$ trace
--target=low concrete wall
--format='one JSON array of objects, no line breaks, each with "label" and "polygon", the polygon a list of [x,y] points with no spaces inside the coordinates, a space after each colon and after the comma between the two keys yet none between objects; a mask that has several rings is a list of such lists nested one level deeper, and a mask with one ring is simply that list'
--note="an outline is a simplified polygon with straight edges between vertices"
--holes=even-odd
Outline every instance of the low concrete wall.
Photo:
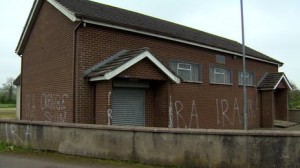
[{"label": "low concrete wall", "polygon": [[237,167],[276,167],[280,168],[287,167],[300,167],[300,131],[281,131],[251,130],[247,131],[239,130],[181,129],[155,128],[133,127],[122,127],[91,125],[67,124],[57,124],[41,122],[12,121],[0,120],[0,140],[12,144],[31,147],[37,149],[57,151],[63,153],[102,158],[124,160],[132,160],[146,163],[166,165],[171,165],[193,167],[220,167],[224,168],[228,167],[232,168]]},{"label": "low concrete wall", "polygon": [[293,122],[300,123],[300,110],[289,110],[289,121]]}]

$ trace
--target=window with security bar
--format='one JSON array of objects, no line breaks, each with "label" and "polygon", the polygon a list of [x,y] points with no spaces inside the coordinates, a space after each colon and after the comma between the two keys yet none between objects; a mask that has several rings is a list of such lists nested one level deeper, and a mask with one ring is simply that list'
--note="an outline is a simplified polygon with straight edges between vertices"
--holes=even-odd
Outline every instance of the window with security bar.
[{"label": "window with security bar", "polygon": [[[254,86],[254,73],[252,72],[246,72],[245,75],[245,81],[246,79],[245,84],[248,86]],[[239,85],[243,85],[243,72],[238,72],[238,81]]]},{"label": "window with security bar", "polygon": [[170,63],[171,68],[179,77],[183,79],[183,81],[190,82],[200,82],[201,80],[201,66],[198,64],[186,62],[172,60]]}]

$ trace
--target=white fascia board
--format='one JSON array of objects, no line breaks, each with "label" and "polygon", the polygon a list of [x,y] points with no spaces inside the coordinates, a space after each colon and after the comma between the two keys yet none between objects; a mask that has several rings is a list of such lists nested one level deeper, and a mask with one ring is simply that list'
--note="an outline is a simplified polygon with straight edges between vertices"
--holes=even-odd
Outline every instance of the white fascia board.
[{"label": "white fascia board", "polygon": [[279,79],[277,83],[274,87],[273,90],[275,90],[278,86],[282,80],[283,78],[285,82],[290,90],[292,90],[292,88],[289,82],[284,74],[283,74],[281,78],[280,77],[280,81]]},{"label": "white fascia board", "polygon": [[96,81],[105,80],[109,80],[104,78],[106,77],[104,76],[96,76],[98,77],[93,77],[88,80],[91,81]]},{"label": "white fascia board", "polygon": [[[213,47],[197,43],[179,39],[162,35],[156,34],[134,29],[116,25],[105,23],[87,19],[83,19],[83,22],[96,25],[112,28],[136,33],[145,35],[159,38],[177,42],[190,45],[199,47],[216,51],[224,53],[236,55],[242,57],[244,56],[240,53],[235,52],[218,48],[217,47]],[[280,66],[281,64],[276,63],[271,61],[265,60],[247,55],[244,57],[255,60],[272,64]]]},{"label": "white fascia board", "polygon": [[112,71],[107,73],[103,76],[95,77],[90,78],[90,81],[107,80],[109,80],[116,76],[130,67],[137,63],[143,59],[147,57],[152,62],[161,70],[171,79],[176,83],[180,83],[180,78],[179,78],[176,76],[170,71],[158,60],[148,51],[146,51],[142,53],[124,64]]},{"label": "white fascia board", "polygon": [[149,52],[148,58],[162,71],[171,79],[176,83],[178,83],[176,84],[180,83],[180,78],[179,78],[176,76],[168,69],[157,59],[150,53]]},{"label": "white fascia board", "polygon": [[74,22],[76,21],[80,21],[80,19],[76,17],[74,13],[70,11],[62,5],[56,1],[54,0],[47,0],[47,1],[61,12],[72,21]]}]

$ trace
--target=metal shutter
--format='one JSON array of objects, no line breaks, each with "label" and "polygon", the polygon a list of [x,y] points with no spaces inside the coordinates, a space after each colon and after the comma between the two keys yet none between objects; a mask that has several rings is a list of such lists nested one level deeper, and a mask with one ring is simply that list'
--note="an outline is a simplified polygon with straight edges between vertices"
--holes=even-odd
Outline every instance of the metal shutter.
[{"label": "metal shutter", "polygon": [[143,126],[145,125],[144,104],[144,93],[145,93],[144,89],[128,88],[114,88],[112,92],[112,124],[115,125],[128,125],[139,126]]}]

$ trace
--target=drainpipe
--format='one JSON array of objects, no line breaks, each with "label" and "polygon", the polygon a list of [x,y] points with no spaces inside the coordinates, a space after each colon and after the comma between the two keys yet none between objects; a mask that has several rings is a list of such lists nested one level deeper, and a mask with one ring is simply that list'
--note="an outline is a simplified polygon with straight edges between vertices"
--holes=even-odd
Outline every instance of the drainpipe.
[{"label": "drainpipe", "polygon": [[77,32],[79,28],[82,23],[82,19],[77,25],[74,30],[73,33],[73,123],[76,123],[77,120],[76,115],[76,67],[77,69],[76,64],[77,60],[76,55],[77,51],[76,48],[77,50],[76,44],[77,46]]}]

